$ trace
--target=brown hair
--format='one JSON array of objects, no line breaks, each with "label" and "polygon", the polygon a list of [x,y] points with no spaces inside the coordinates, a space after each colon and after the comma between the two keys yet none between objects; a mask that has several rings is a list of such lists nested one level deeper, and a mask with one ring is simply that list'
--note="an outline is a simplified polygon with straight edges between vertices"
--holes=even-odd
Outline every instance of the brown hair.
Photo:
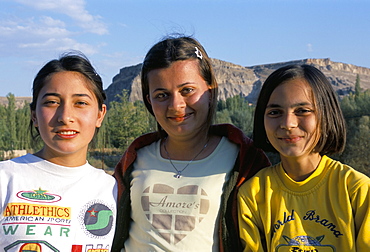
[{"label": "brown hair", "polygon": [[267,105],[271,95],[277,86],[289,80],[300,78],[304,79],[310,86],[312,90],[318,122],[319,131],[320,135],[315,150],[321,155],[339,153],[344,150],[346,139],[346,129],[345,122],[337,96],[325,75],[318,69],[313,66],[307,65],[289,65],[280,68],[273,72],[265,81],[260,92],[256,107],[254,119],[253,139],[256,146],[270,152],[277,152],[273,146],[268,142],[264,124],[264,116]]}]

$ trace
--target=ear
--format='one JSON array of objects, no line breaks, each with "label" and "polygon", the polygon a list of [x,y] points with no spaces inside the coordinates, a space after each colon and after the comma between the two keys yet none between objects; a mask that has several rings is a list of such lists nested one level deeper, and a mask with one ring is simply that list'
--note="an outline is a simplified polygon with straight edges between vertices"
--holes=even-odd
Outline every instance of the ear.
[{"label": "ear", "polygon": [[36,112],[33,110],[31,110],[31,119],[33,123],[34,128],[35,127],[38,127],[38,123],[36,115]]},{"label": "ear", "polygon": [[96,127],[99,128],[101,127],[103,121],[107,111],[107,108],[105,104],[102,104],[102,108],[103,109],[99,110],[97,119],[96,123]]},{"label": "ear", "polygon": [[149,95],[146,95],[146,99],[149,104],[152,105],[151,102]]}]

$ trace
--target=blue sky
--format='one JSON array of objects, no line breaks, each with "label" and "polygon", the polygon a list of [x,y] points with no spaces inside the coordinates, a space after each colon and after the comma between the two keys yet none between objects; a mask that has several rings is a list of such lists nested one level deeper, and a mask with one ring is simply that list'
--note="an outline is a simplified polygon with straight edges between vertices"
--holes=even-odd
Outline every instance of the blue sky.
[{"label": "blue sky", "polygon": [[48,61],[69,50],[80,50],[90,59],[103,79],[106,89],[120,68],[141,63],[147,51],[165,35],[176,32],[192,35],[203,44],[210,57],[245,66],[249,66],[309,58],[329,58],[333,61],[341,62],[370,68],[370,1],[365,0],[185,0],[36,0],[0,0],[0,96],[6,96],[9,92],[19,96],[30,96],[33,78],[40,68]]}]

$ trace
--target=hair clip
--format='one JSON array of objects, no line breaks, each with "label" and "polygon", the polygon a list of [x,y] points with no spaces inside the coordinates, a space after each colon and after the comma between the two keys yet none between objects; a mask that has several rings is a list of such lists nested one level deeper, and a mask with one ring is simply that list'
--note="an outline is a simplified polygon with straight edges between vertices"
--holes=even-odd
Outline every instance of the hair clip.
[{"label": "hair clip", "polygon": [[199,47],[195,47],[195,53],[198,58],[202,59],[203,57],[202,52],[197,48]]}]

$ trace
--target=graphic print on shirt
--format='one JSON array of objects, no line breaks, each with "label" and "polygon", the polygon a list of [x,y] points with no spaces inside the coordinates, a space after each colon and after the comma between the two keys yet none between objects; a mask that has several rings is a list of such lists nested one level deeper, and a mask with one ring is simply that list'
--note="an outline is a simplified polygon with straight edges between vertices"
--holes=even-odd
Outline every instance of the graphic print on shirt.
[{"label": "graphic print on shirt", "polygon": [[39,188],[38,190],[28,191],[21,191],[17,193],[17,197],[28,201],[37,202],[52,203],[57,202],[61,200],[61,196],[55,194],[51,194],[46,191],[48,190],[42,190],[39,186]]},{"label": "graphic print on shirt", "polygon": [[286,236],[282,236],[288,244],[282,244],[278,246],[277,247],[275,251],[278,252],[334,252],[336,251],[334,247],[330,245],[322,245],[321,242],[324,238],[324,236],[320,236],[315,238],[308,236],[299,236],[292,238],[292,239]]},{"label": "graphic print on shirt", "polygon": [[199,225],[208,213],[210,204],[208,195],[203,189],[196,185],[189,185],[178,188],[174,188],[170,186],[162,184],[154,184],[154,185],[146,188],[141,199],[142,208],[153,228],[170,244],[176,244],[186,237],[190,233]]},{"label": "graphic print on shirt", "polygon": [[45,241],[35,240],[32,240],[28,241],[17,241],[5,247],[4,246],[4,251],[8,251],[27,252],[46,252],[50,251],[55,252],[59,252],[59,250],[54,247],[47,242]]},{"label": "graphic print on shirt", "polygon": [[[294,229],[295,225],[295,221],[299,220],[304,227],[307,223],[307,226],[313,224],[318,225],[316,229],[319,233],[320,228],[323,228],[329,230],[331,235],[336,238],[340,238],[343,234],[334,223],[329,220],[318,214],[316,210],[310,210],[305,213],[301,218],[297,215],[295,210],[293,208],[290,213],[284,212],[280,218],[281,219],[276,220],[272,227],[273,227],[273,233],[275,233],[281,228],[283,229],[285,226],[291,224]],[[321,242],[324,241],[325,235],[321,235],[314,237],[307,235],[299,235],[292,238],[282,234],[282,238],[286,241],[286,243],[278,245],[275,250],[275,252],[327,252],[332,252],[336,251],[335,247]]]},{"label": "graphic print on shirt", "polygon": [[2,222],[1,233],[6,236],[11,236],[19,234],[25,236],[33,237],[38,236],[53,237],[51,236],[65,237],[69,236],[71,220],[71,208],[57,205],[46,205],[52,203],[56,203],[61,200],[61,196],[49,193],[45,190],[40,188],[30,191],[20,191],[15,195],[20,199],[31,202],[29,203],[21,201],[19,202],[10,202],[6,205],[2,214],[4,218]]},{"label": "graphic print on shirt", "polygon": [[98,239],[105,236],[111,232],[114,224],[114,215],[111,207],[107,206],[108,205],[104,203],[96,200],[87,203],[82,209],[79,218],[81,224],[87,236]]}]

